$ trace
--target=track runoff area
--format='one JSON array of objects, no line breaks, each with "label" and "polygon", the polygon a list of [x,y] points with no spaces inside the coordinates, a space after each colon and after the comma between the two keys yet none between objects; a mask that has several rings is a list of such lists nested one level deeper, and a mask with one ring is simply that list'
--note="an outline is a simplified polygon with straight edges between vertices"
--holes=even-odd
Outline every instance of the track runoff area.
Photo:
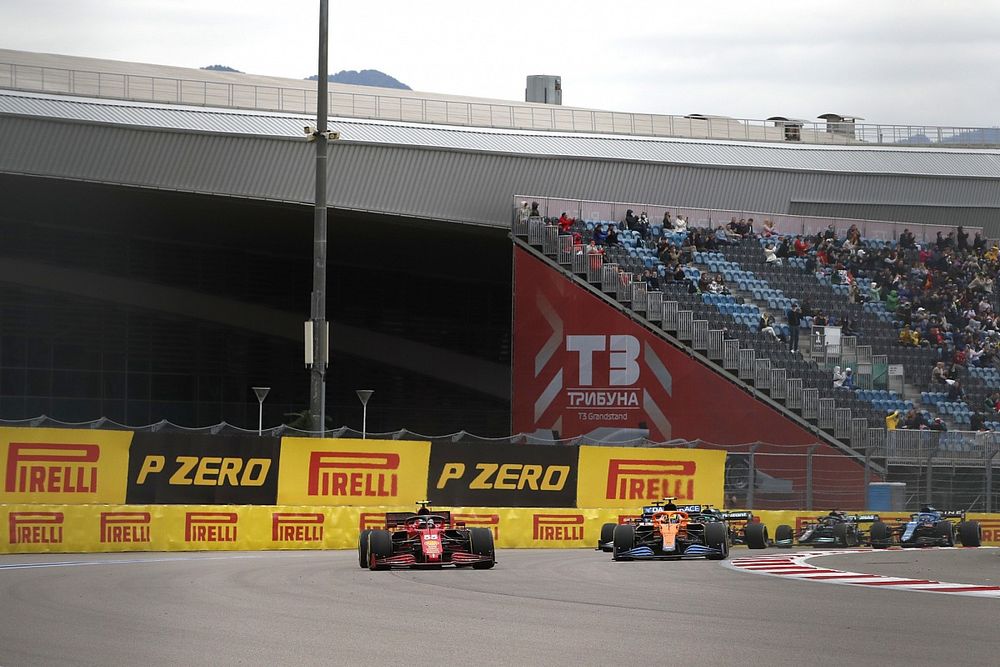
[{"label": "track runoff area", "polygon": [[687,560],[614,562],[609,554],[589,549],[500,549],[495,569],[461,569],[372,571],[360,568],[356,551],[8,555],[0,558],[0,596],[7,603],[0,619],[0,664],[341,664],[405,659],[411,664],[429,664],[451,654],[486,665],[534,664],[577,665],[655,660],[661,665],[840,664],[851,661],[881,664],[997,664],[1000,659],[996,588],[1000,580],[1000,550],[992,548],[910,549],[900,551],[784,549],[748,550],[737,546],[726,561]]}]

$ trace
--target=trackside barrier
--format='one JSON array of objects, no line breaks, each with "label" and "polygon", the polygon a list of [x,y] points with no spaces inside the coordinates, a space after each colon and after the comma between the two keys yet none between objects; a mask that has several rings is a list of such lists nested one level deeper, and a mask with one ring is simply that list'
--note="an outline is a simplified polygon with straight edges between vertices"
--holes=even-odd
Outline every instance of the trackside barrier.
[{"label": "trackside barrier", "polygon": [[[382,528],[386,511],[414,511],[413,506],[364,507],[143,505],[4,505],[0,507],[0,520],[5,528],[0,544],[0,553],[31,553],[104,552],[356,549],[360,530]],[[639,506],[605,509],[457,507],[436,508],[450,511],[454,521],[491,530],[497,548],[595,548],[603,523],[619,523],[637,515]],[[753,513],[767,526],[772,537],[781,523],[796,529],[826,512],[757,510]],[[1000,545],[1000,514],[970,514],[966,518],[981,521],[984,545]],[[909,516],[905,513],[887,512],[879,515],[889,521]]]}]

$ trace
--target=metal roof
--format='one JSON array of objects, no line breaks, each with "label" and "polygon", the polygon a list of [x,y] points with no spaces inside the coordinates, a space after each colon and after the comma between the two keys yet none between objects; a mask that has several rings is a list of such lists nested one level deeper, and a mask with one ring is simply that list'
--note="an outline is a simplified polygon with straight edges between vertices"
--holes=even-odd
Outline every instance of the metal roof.
[{"label": "metal roof", "polygon": [[[340,131],[343,142],[500,154],[719,167],[861,174],[881,174],[1000,179],[1000,150],[801,145],[588,134],[476,128],[385,121],[331,118],[331,128]],[[80,122],[128,127],[230,135],[249,135],[283,138],[303,138],[303,127],[315,121],[306,115],[118,101],[0,90],[0,118],[6,115],[46,120]]]}]

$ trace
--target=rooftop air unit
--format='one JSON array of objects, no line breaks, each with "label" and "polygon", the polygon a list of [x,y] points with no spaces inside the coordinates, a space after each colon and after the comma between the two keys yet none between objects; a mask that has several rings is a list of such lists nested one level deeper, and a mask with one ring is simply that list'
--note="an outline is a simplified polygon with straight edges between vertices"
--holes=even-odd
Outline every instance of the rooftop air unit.
[{"label": "rooftop air unit", "polygon": [[528,75],[525,96],[525,101],[529,102],[560,105],[562,104],[562,98],[561,77],[549,75]]}]

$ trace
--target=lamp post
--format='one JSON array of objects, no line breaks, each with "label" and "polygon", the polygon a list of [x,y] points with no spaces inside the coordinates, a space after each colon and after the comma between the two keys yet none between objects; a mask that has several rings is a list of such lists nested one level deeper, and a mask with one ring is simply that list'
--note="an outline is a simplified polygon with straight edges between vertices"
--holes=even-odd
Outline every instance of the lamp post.
[{"label": "lamp post", "polygon": [[270,387],[260,387],[256,386],[252,388],[257,398],[259,405],[258,437],[262,435],[262,409],[263,403],[270,390]]},{"label": "lamp post", "polygon": [[327,151],[330,135],[327,128],[328,90],[328,0],[320,0],[316,129],[306,128],[311,140],[316,143],[315,162],[314,238],[313,267],[313,284],[310,319],[306,324],[306,365],[311,367],[310,382],[310,411],[313,431],[321,438],[325,431],[325,377],[328,360],[328,324],[326,320],[327,208]]},{"label": "lamp post", "polygon": [[356,390],[356,393],[363,406],[363,422],[362,435],[363,439],[366,439],[366,428],[367,404],[374,391],[375,390]]}]

